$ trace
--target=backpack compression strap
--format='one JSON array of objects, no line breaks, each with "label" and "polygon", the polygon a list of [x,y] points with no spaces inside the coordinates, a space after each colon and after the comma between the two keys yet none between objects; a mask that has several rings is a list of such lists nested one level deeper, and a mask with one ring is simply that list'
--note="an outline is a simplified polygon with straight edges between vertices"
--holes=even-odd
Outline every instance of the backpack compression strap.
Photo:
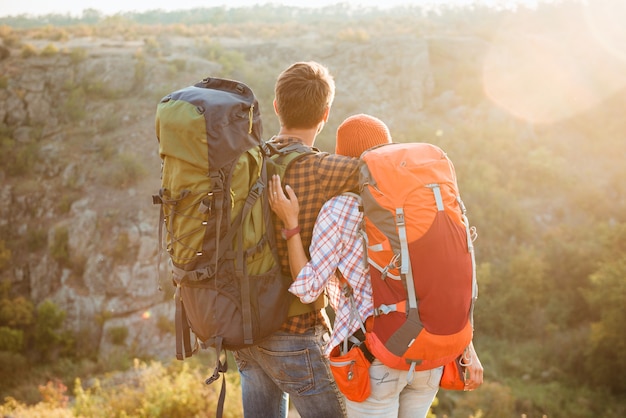
[{"label": "backpack compression strap", "polygon": [[217,337],[215,342],[216,356],[216,365],[214,370],[213,375],[205,380],[205,384],[209,385],[215,381],[220,378],[220,372],[222,375],[222,384],[218,401],[217,409],[216,414],[216,418],[221,418],[223,415],[223,409],[225,401],[226,384],[225,373],[228,371],[227,356],[224,357],[224,362],[221,361],[222,343],[222,337]]},{"label": "backpack compression strap", "polygon": [[[242,318],[243,322],[244,344],[253,344],[252,320],[250,286],[250,280],[245,262],[249,255],[248,251],[243,252],[243,232],[241,227],[241,223],[249,213],[257,200],[263,193],[265,189],[266,179],[267,175],[265,166],[263,163],[261,175],[257,180],[249,192],[243,207],[239,216],[239,222],[230,230],[236,230],[238,248],[235,260],[235,272],[240,281]],[[260,244],[264,245],[266,241],[262,239]],[[257,251],[256,245],[252,250]]]},{"label": "backpack compression strap", "polygon": [[475,253],[473,241],[478,237],[477,231],[475,226],[470,227],[468,219],[466,215],[466,209],[464,204],[459,195],[457,199],[462,211],[462,217],[466,230],[468,250],[471,256],[472,272],[472,299],[470,309],[470,321],[473,327],[473,318],[474,306],[478,296],[478,287],[477,283],[476,270]]},{"label": "backpack compression strap", "polygon": [[[187,319],[186,312],[184,308],[180,291],[180,282],[176,281],[176,288],[174,297],[175,301],[176,356],[177,360],[184,360],[184,358],[190,357],[198,351],[197,339],[193,348],[191,345],[191,335],[189,323]],[[153,204],[160,204],[160,209],[158,231],[157,256],[157,268],[158,287],[161,291],[161,277],[160,270],[162,256],[163,242],[163,238],[164,212],[163,205],[167,203],[163,197],[163,189],[161,189],[158,195],[153,195]],[[182,269],[178,269],[172,264],[170,259],[170,266],[174,269],[182,271]],[[176,277],[176,271],[173,276]]]},{"label": "backpack compression strap", "polygon": [[[389,340],[392,344],[401,344],[405,347],[409,347],[416,334],[417,336],[423,327],[419,315],[418,306],[409,253],[404,211],[402,208],[396,208],[396,214],[395,219],[400,243],[401,263],[400,269],[401,277],[406,286],[408,302],[407,317],[405,322],[392,336]],[[409,384],[412,382],[414,368],[417,361],[412,361],[407,380]]]}]

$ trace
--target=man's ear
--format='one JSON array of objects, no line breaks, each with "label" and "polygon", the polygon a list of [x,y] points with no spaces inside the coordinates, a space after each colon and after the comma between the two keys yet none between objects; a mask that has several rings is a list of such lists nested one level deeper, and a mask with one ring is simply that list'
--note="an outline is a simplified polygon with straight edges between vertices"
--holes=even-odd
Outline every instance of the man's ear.
[{"label": "man's ear", "polygon": [[327,106],[324,113],[323,117],[323,121],[325,124],[328,120],[330,111],[330,106]]},{"label": "man's ear", "polygon": [[274,110],[276,115],[278,115],[278,112],[276,99],[273,100],[273,104]]}]

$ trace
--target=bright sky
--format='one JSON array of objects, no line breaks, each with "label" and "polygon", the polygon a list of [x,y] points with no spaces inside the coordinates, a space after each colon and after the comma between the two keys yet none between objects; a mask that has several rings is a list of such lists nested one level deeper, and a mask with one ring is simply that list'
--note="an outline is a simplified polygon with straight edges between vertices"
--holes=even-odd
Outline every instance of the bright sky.
[{"label": "bright sky", "polygon": [[541,0],[383,0],[299,0],[201,0],[187,0],[183,2],[168,0],[67,0],[60,1],[47,0],[0,0],[0,17],[13,16],[24,14],[35,16],[45,15],[50,13],[69,14],[80,17],[85,9],[94,9],[106,14],[134,11],[141,12],[149,10],[161,9],[166,11],[188,9],[203,7],[228,6],[233,7],[247,6],[257,4],[274,4],[307,7],[325,6],[342,2],[354,5],[384,7],[390,7],[405,4],[420,4],[431,5],[439,3],[447,3],[463,5],[475,3],[503,6],[520,3],[533,5]]}]

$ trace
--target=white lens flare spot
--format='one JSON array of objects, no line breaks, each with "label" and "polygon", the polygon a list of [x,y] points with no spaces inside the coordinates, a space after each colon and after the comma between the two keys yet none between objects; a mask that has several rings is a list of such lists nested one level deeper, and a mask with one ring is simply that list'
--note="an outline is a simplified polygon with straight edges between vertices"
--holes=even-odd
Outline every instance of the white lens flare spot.
[{"label": "white lens flare spot", "polygon": [[483,83],[486,94],[490,99],[516,116],[534,123],[554,123],[590,109],[626,87],[626,61],[625,56],[626,24],[626,6],[612,7],[608,11],[608,5],[617,6],[620,2],[598,0],[587,5],[573,3],[568,7],[549,8],[531,13],[517,13],[510,15],[495,38],[483,64]]}]

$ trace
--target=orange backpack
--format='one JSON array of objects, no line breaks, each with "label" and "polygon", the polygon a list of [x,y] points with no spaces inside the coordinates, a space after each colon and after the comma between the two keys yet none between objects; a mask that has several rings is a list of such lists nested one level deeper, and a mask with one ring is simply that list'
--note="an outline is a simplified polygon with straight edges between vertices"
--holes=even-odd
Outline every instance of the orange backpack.
[{"label": "orange backpack", "polygon": [[361,196],[364,214],[364,227],[373,293],[375,314],[367,323],[366,344],[373,355],[389,367],[406,370],[424,370],[445,365],[460,355],[472,340],[473,334],[472,310],[477,294],[473,245],[476,234],[475,227],[470,228],[459,193],[453,164],[439,147],[425,143],[394,143],[380,146],[365,152],[361,157],[364,163],[361,172]]}]

